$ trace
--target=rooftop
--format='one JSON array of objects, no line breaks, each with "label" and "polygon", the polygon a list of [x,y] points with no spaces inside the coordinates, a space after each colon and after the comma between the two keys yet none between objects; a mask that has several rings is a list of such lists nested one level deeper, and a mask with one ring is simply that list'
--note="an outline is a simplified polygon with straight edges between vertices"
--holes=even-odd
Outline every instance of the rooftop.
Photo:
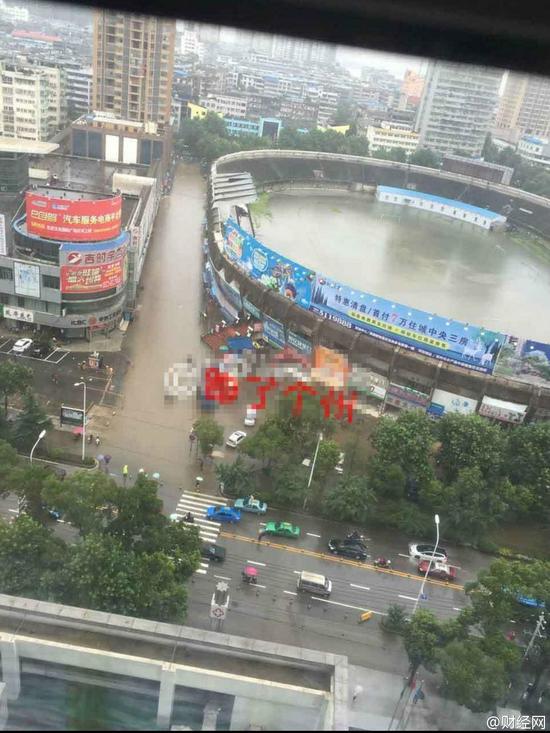
[{"label": "rooftop", "polygon": [[54,152],[60,147],[55,143],[35,141],[12,137],[0,136],[0,152],[24,153],[34,155],[45,155]]}]

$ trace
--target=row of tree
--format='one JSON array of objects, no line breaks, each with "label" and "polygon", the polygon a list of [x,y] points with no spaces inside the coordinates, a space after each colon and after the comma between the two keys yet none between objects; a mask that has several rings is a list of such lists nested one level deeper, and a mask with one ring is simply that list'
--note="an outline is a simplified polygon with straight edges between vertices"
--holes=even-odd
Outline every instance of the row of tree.
[{"label": "row of tree", "polygon": [[[420,411],[403,412],[396,419],[385,417],[377,421],[368,441],[360,423],[348,428],[344,472],[340,478],[334,470],[342,449],[332,438],[337,425],[335,419],[325,421],[318,401],[305,395],[301,416],[294,415],[291,399],[281,399],[277,413],[269,415],[255,433],[241,444],[239,457],[233,464],[217,466],[218,475],[229,493],[240,494],[259,490],[264,498],[280,506],[298,508],[307,503],[311,508],[336,519],[396,527],[405,532],[421,535],[433,532],[433,514],[440,513],[444,537],[473,543],[484,549],[493,549],[486,538],[489,530],[497,524],[533,519],[540,522],[550,520],[550,423],[537,423],[506,430],[478,415],[448,414],[436,422]],[[195,425],[203,453],[208,454],[212,447],[223,443],[223,429],[211,418],[203,418]],[[304,458],[313,456],[320,430],[325,438],[320,442],[313,480],[308,492],[309,471],[301,464]]]},{"label": "row of tree", "polygon": [[483,158],[488,162],[509,166],[514,170],[511,183],[515,187],[543,196],[550,196],[550,173],[545,169],[535,164],[530,163],[520,156],[512,147],[500,148],[495,145],[492,140],[492,136],[488,133],[482,153]]},{"label": "row of tree", "polygon": [[[26,510],[10,523],[0,521],[0,585],[4,593],[162,621],[183,622],[186,611],[186,591],[184,584],[200,563],[200,543],[198,530],[182,523],[172,523],[162,512],[162,501],[157,497],[158,483],[142,475],[128,488],[121,488],[109,477],[98,471],[77,471],[61,482],[48,467],[21,461],[12,447],[0,440],[0,495],[15,492]],[[54,507],[75,530],[69,530],[70,540],[64,540],[53,530],[48,507]]]},{"label": "row of tree", "polygon": [[392,606],[383,626],[402,633],[410,665],[410,680],[414,677],[421,666],[430,671],[441,673],[444,695],[476,712],[495,710],[497,705],[505,705],[510,683],[514,684],[531,637],[534,642],[524,663],[524,669],[537,687],[542,676],[550,671],[550,641],[545,633],[534,635],[540,608],[527,607],[518,602],[518,597],[527,596],[545,603],[547,608],[550,601],[550,562],[521,563],[498,560],[487,570],[481,571],[476,581],[467,585],[465,591],[471,604],[461,611],[457,617],[448,621],[440,621],[428,610],[420,609],[408,620],[402,607]]},{"label": "row of tree", "polygon": [[[363,156],[369,156],[369,146],[366,137],[357,134],[356,126],[352,125],[345,135],[329,129],[325,131],[315,129],[305,132],[299,132],[295,129],[286,127],[281,130],[278,140],[274,142],[271,138],[252,135],[229,136],[223,118],[213,113],[208,113],[204,119],[186,119],[182,121],[178,135],[175,141],[175,147],[178,152],[188,152],[208,164],[222,155],[240,151],[272,148],[327,152]],[[432,167],[439,167],[439,157],[428,149],[421,149],[408,156],[403,148],[390,149],[370,153],[374,157],[403,162],[407,161],[414,164]]]}]

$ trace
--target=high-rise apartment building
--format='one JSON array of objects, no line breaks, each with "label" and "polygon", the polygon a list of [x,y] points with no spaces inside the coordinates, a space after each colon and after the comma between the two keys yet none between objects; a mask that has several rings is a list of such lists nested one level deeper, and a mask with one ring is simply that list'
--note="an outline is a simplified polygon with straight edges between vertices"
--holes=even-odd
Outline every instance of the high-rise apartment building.
[{"label": "high-rise apartment building", "polygon": [[494,131],[495,135],[502,137],[514,143],[523,134],[527,133],[537,136],[550,137],[550,79],[545,77],[524,75],[508,72],[504,88],[500,99]]},{"label": "high-rise apartment building", "polygon": [[63,63],[66,71],[67,83],[67,91],[66,93],[68,110],[73,119],[85,113],[91,111],[92,95],[92,86],[93,72],[91,67],[83,65],[75,61],[68,61]]},{"label": "high-rise apartment building", "polygon": [[44,141],[66,124],[65,70],[54,64],[26,62],[22,59],[18,64],[5,61],[0,62],[0,135],[23,138],[29,140]]},{"label": "high-rise apartment building", "polygon": [[416,121],[416,128],[419,134],[419,145],[443,153],[459,151],[473,157],[480,156],[486,136],[494,122],[502,74],[499,70],[446,62],[435,61],[430,63]]},{"label": "high-rise apartment building", "polygon": [[96,9],[94,17],[93,81],[93,109],[112,112],[119,118],[146,123],[169,124],[171,111],[171,96],[174,60],[175,21],[149,16],[140,16]]}]

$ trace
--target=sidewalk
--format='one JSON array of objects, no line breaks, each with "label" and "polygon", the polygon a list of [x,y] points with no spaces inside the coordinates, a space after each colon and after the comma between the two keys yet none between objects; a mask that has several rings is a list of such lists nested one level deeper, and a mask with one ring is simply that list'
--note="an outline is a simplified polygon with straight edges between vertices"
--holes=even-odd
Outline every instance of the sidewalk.
[{"label": "sidewalk", "polygon": [[[349,665],[349,727],[364,730],[388,730],[395,709],[405,682],[404,676],[382,672],[363,667]],[[412,705],[412,698],[402,717],[405,699],[412,695],[406,692],[399,707],[397,716],[392,725],[392,730],[485,730],[488,713],[475,714],[466,708],[442,697],[437,690],[436,677],[422,671],[418,674],[418,681],[423,680],[424,699]],[[358,684],[364,689],[359,695],[354,703],[352,699],[354,689]]]}]

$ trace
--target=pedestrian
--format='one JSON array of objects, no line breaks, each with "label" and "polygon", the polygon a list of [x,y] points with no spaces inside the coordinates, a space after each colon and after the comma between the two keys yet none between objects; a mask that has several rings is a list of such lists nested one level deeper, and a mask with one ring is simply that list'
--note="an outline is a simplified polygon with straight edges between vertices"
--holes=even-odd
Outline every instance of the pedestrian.
[{"label": "pedestrian", "polygon": [[202,457],[200,458],[199,459],[199,466],[201,470],[202,471],[204,467],[204,461]]},{"label": "pedestrian", "polygon": [[356,685],[353,691],[352,700],[354,702],[356,701],[358,697],[362,694],[363,690],[362,686],[358,684],[359,685]]},{"label": "pedestrian", "polygon": [[197,476],[195,482],[195,488],[198,489],[203,481],[203,479],[201,476]]},{"label": "pedestrian", "polygon": [[96,446],[99,446],[100,444],[100,440],[99,436],[96,436],[95,440]]},{"label": "pedestrian", "polygon": [[93,434],[91,433],[89,433],[88,438],[88,443],[91,444],[94,438]]},{"label": "pedestrian", "polygon": [[125,464],[122,469],[123,484],[125,488],[126,487],[129,469],[129,468],[127,464]]}]

